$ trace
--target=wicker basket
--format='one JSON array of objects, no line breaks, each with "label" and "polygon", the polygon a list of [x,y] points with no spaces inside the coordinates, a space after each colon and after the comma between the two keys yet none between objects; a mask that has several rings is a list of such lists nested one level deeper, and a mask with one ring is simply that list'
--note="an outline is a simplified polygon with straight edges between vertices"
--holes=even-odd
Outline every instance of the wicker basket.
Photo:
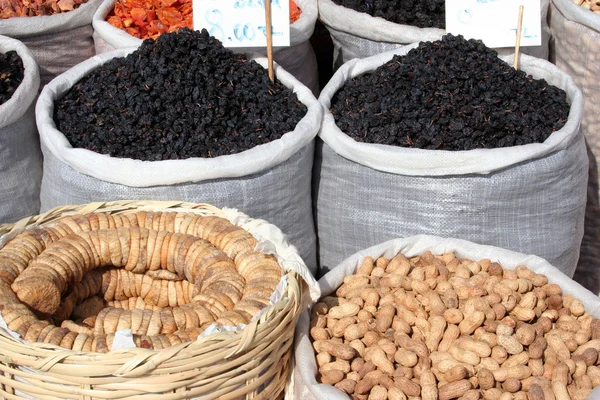
[{"label": "wicker basket", "polygon": [[[282,396],[290,370],[291,349],[297,317],[304,307],[306,296],[315,297],[316,283],[300,259],[292,257],[287,267],[279,257],[288,281],[286,290],[280,301],[241,331],[215,333],[194,341],[172,346],[163,350],[152,350],[140,348],[117,349],[105,354],[67,350],[57,346],[41,343],[25,343],[15,338],[5,329],[0,329],[0,397],[4,399],[159,399],[163,400],[201,397],[203,399],[275,399]],[[206,216],[217,216],[229,219],[257,237],[264,234],[264,227],[275,232],[277,248],[297,255],[294,248],[286,243],[281,232],[264,221],[252,219],[233,210],[222,210],[209,205],[179,202],[137,201],[119,201],[60,207],[39,215],[26,218],[14,224],[0,226],[0,247],[23,229],[54,223],[62,217],[70,215],[103,212],[114,214],[135,211],[167,211],[190,212]]]}]

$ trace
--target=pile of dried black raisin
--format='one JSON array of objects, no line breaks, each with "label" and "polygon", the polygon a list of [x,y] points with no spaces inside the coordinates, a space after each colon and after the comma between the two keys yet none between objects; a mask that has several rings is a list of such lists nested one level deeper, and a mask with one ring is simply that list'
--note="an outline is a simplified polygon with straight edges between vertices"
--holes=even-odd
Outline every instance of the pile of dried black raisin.
[{"label": "pile of dried black raisin", "polygon": [[136,51],[124,58],[115,58],[87,75],[55,103],[54,119],[58,128],[74,147],[87,149],[112,156],[150,161],[196,157],[213,157],[240,152],[280,138],[286,133],[293,130],[306,113],[307,109],[292,91],[277,81],[273,83],[269,80],[267,71],[254,61],[248,61],[244,55],[236,54],[225,48],[205,30],[199,32],[184,28],[175,33],[163,34],[155,41],[148,38]]},{"label": "pile of dried black raisin", "polygon": [[422,28],[445,28],[445,0],[345,0],[332,0],[337,4],[376,17],[380,17],[384,19],[395,23],[416,26]]},{"label": "pile of dried black raisin", "polygon": [[564,91],[541,80],[534,79],[522,71],[517,71],[510,65],[498,58],[496,52],[486,47],[482,42],[448,34],[439,41],[422,43],[404,56],[397,56],[371,73],[367,73],[348,81],[333,97],[331,109],[339,129],[357,141],[427,149],[450,150],[469,150],[477,148],[497,148],[543,142],[555,131],[561,129],[567,120],[570,107]]},{"label": "pile of dried black raisin", "polygon": [[24,78],[24,68],[23,63],[16,51],[9,51],[5,53],[0,53],[0,106],[10,99]]}]

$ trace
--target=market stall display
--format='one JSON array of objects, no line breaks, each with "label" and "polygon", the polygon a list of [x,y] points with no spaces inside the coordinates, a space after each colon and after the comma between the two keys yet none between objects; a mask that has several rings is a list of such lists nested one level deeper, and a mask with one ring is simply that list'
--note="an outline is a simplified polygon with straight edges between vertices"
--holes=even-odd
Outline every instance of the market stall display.
[{"label": "market stall display", "polygon": [[[532,78],[513,71],[478,42],[447,37],[440,43],[414,45],[361,60],[352,60],[339,69],[319,97],[326,114],[319,135],[322,141],[315,159],[315,205],[321,269],[325,272],[359,249],[393,238],[425,233],[462,238],[543,257],[568,275],[572,275],[577,262],[583,229],[588,161],[583,136],[579,129],[582,112],[581,93],[570,78],[548,62],[522,55],[520,68]],[[558,89],[540,91],[529,105],[524,94],[545,83],[532,80],[541,78]],[[508,80],[523,83],[519,98],[525,101],[521,109],[507,85]],[[356,98],[364,102],[363,109],[342,111],[346,103],[351,104]],[[376,71],[382,66],[399,73],[387,79]],[[526,124],[537,137],[519,137],[516,132],[525,130],[521,124]],[[370,82],[360,89],[352,88],[352,79],[360,76],[355,82]],[[552,118],[536,114],[546,108],[555,110]],[[482,148],[483,138],[476,140],[483,130],[489,147],[510,146],[495,148]],[[559,100],[562,90],[566,93],[569,109]],[[398,146],[421,142],[423,149]],[[482,91],[481,101],[468,105],[469,98],[476,102],[478,89]],[[493,106],[505,102],[506,109],[498,110]],[[429,63],[427,55],[434,53],[436,61]],[[350,98],[335,97],[344,90]],[[512,57],[500,57],[511,65]],[[342,130],[336,118],[346,124]],[[361,116],[349,124],[356,114]],[[412,67],[409,60],[417,60]]]},{"label": "market stall display", "polygon": [[[98,9],[93,19],[95,48],[98,54],[126,47],[140,47],[143,38],[155,38],[166,32],[173,32],[183,27],[193,27],[191,1],[172,1],[159,3],[148,0],[133,2],[122,2],[118,0],[111,0],[103,3]],[[293,7],[290,3],[290,34],[291,46],[283,48],[274,48],[274,60],[316,94],[318,94],[318,77],[316,57],[309,41],[314,29],[315,23],[318,15],[317,0],[298,0]],[[266,50],[259,48],[236,48],[235,52],[259,52],[266,56]]]},{"label": "market stall display", "polygon": [[[0,391],[5,396],[11,389],[15,398],[31,396],[122,398],[139,395],[159,394],[165,398],[261,395],[274,399],[281,393],[286,382],[296,317],[310,299],[317,300],[319,293],[316,284],[294,247],[289,245],[276,227],[233,210],[180,202],[139,202],[100,203],[58,208],[44,214],[26,219],[13,226],[2,226],[0,257],[0,294],[4,303],[1,314],[5,328],[0,330],[2,349],[9,349],[14,358],[3,360],[2,365],[17,379],[4,383]],[[143,298],[144,308],[92,307],[95,296],[101,300]],[[176,289],[178,283],[189,282],[188,291]]]},{"label": "market stall display", "polygon": [[[44,155],[44,178],[42,182],[41,207],[44,211],[60,205],[120,199],[181,199],[236,208],[274,223],[288,235],[312,271],[316,271],[316,240],[312,218],[311,179],[314,139],[320,126],[322,109],[310,91],[281,68],[276,68],[277,83],[271,83],[264,68],[240,55],[233,54],[205,32],[181,30],[177,33],[164,34],[156,41],[147,41],[138,49],[130,48],[96,56],[59,77],[44,89],[37,104],[37,119]],[[86,102],[77,101],[80,92]],[[257,60],[264,66],[267,60]]]},{"label": "market stall display", "polygon": [[87,0],[58,0],[47,1],[35,0],[30,2],[20,2],[2,1],[0,12],[0,19],[19,17],[46,16],[63,13],[72,11],[76,9],[82,4],[86,3]]},{"label": "market stall display", "polygon": [[40,69],[41,88],[55,77],[77,64],[95,55],[95,51],[92,36],[93,30],[91,24],[92,16],[103,0],[89,0],[72,11],[55,14],[23,17],[13,17],[5,19],[0,19],[0,34],[19,40],[25,44],[32,53]]},{"label": "market stall display", "polygon": [[11,38],[0,36],[0,166],[2,186],[0,193],[0,223],[12,222],[39,211],[40,203],[39,197],[42,174],[42,159],[35,121],[34,105],[40,82],[38,67],[31,53],[23,43]]},{"label": "market stall display", "polygon": [[[439,40],[445,33],[445,13],[444,2],[435,0],[419,2],[405,1],[391,1],[319,0],[319,16],[331,35],[334,46],[334,67],[340,67],[343,63],[356,58],[363,58],[399,48],[405,45],[421,41],[430,41]],[[548,43],[550,35],[547,20],[549,0],[541,0],[540,19],[542,26],[542,46],[522,47],[520,52],[539,58],[548,59]],[[501,55],[509,55],[514,53],[514,48],[497,49]]]},{"label": "market stall display", "polygon": [[569,1],[555,0],[551,5],[549,22],[553,33],[550,59],[562,70],[573,78],[576,84],[583,93],[583,106],[584,110],[581,129],[585,136],[590,155],[588,193],[588,200],[586,212],[586,232],[583,239],[582,252],[578,267],[579,271],[577,279],[600,293],[600,272],[598,268],[600,261],[600,207],[598,178],[599,172],[597,159],[600,155],[600,117],[597,106],[600,101],[600,84],[597,77],[600,72],[600,16]]},{"label": "market stall display", "polygon": [[419,396],[424,399],[485,398],[529,398],[585,399],[600,382],[600,371],[598,367],[600,300],[541,258],[460,240],[421,235],[402,239],[397,239],[360,251],[342,262],[319,281],[323,298],[301,316],[296,334],[295,398],[340,400],[372,397],[394,399]]}]

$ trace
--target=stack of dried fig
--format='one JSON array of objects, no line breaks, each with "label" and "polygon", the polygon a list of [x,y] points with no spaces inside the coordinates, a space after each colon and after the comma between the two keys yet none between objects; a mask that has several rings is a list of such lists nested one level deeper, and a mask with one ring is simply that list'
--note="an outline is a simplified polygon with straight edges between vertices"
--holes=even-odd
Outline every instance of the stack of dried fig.
[{"label": "stack of dried fig", "polygon": [[27,230],[19,234],[0,249],[0,311],[8,327],[26,340],[50,343],[74,350],[105,352],[111,350],[116,330],[131,329],[137,346],[158,349],[193,340],[207,327],[214,323],[232,326],[247,324],[258,311],[268,305],[270,297],[280,280],[282,271],[275,257],[254,251],[257,240],[248,232],[223,218],[180,212],[131,212],[120,214],[96,213],[66,217],[54,225]]}]

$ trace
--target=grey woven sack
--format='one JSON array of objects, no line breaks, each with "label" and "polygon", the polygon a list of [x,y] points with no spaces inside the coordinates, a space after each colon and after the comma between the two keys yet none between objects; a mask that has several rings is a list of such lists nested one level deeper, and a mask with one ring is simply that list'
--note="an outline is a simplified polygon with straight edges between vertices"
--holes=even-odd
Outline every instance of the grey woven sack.
[{"label": "grey woven sack", "polygon": [[91,24],[92,17],[97,7],[101,4],[103,0],[89,0],[74,11],[48,16],[23,17],[0,20],[0,34],[20,40],[27,46],[32,53],[40,69],[41,88],[55,77],[77,64],[95,55],[92,36],[93,32]]},{"label": "grey woven sack", "polygon": [[600,16],[567,0],[553,0],[550,7],[550,26],[553,35],[550,58],[559,68],[571,76],[582,91],[583,95],[584,110],[581,129],[585,136],[590,152],[590,177],[588,187],[588,202],[586,212],[585,234],[583,240],[577,273],[579,282],[585,282],[588,287],[596,293],[600,292],[600,217],[600,209],[598,177],[600,172],[598,165],[600,161],[600,114],[598,110],[600,99]]},{"label": "grey woven sack", "polygon": [[39,71],[31,53],[20,41],[0,35],[0,53],[5,53],[12,50],[16,51],[22,60],[24,68],[24,79],[8,101],[0,106],[0,224],[14,222],[22,218],[39,212],[39,195],[42,172],[42,159],[35,120],[34,105],[40,82]]},{"label": "grey woven sack", "polygon": [[[420,41],[432,41],[439,40],[445,33],[445,29],[431,28],[420,28],[413,26],[394,23],[379,17],[375,17],[338,5],[332,0],[319,0],[319,17],[330,33],[334,46],[334,64],[336,68],[348,61],[355,58],[364,58],[401,47],[405,45]],[[542,46],[521,47],[521,52],[538,58],[548,59],[548,50],[549,30],[546,20],[550,0],[541,0]],[[511,48],[496,49],[499,54],[508,55],[515,51]]]},{"label": "grey woven sack", "polygon": [[[408,257],[420,255],[429,250],[435,255],[453,251],[457,257],[473,260],[489,259],[500,263],[503,268],[512,270],[523,264],[536,273],[546,275],[550,283],[559,285],[565,294],[571,295],[583,302],[586,312],[596,318],[600,318],[600,299],[567,276],[545,260],[538,257],[511,251],[501,248],[481,245],[463,240],[422,235],[391,240],[360,251],[344,260],[318,282],[322,296],[335,295],[335,291],[344,281],[345,277],[355,273],[365,257],[369,256],[375,259],[382,257],[391,258],[400,253]],[[311,400],[350,400],[350,396],[333,386],[317,382],[318,368],[310,334],[310,311],[306,311],[301,314],[296,326],[294,351],[295,365],[290,390],[295,394],[294,399]],[[586,399],[593,400],[600,400],[600,388],[596,387]]]},{"label": "grey woven sack", "polygon": [[[277,65],[275,71],[278,79],[297,94],[300,101],[307,106],[308,112],[292,132],[286,133],[282,138],[237,154],[222,156],[210,159],[196,158],[150,162],[121,158],[115,158],[83,149],[73,148],[63,134],[57,130],[53,118],[54,100],[60,97],[90,71],[118,56],[125,56],[136,48],[128,48],[98,55],[67,72],[52,82],[42,91],[36,109],[36,115],[44,156],[44,170],[41,193],[41,211],[65,204],[80,204],[97,201],[134,199],[145,200],[181,200],[193,202],[207,202],[219,207],[235,208],[254,217],[266,220],[280,228],[289,238],[313,273],[316,269],[316,239],[312,217],[311,188],[311,177],[314,143],[322,118],[322,110],[311,91]],[[266,66],[266,59],[256,59],[261,65]]]},{"label": "grey woven sack", "polygon": [[[310,89],[314,94],[318,96],[319,86],[316,56],[309,40],[312,35],[318,15],[317,0],[297,0],[298,7],[303,11],[300,18],[290,26],[291,47],[274,48],[274,61]],[[94,37],[95,47],[98,54],[126,47],[139,47],[143,41],[120,29],[113,26],[106,21],[107,15],[112,11],[117,0],[106,0],[98,9],[93,17]],[[231,48],[237,52],[257,52],[266,57],[266,50],[255,48]]]},{"label": "grey woven sack", "polygon": [[[323,90],[319,100],[325,111],[322,128],[319,135],[323,141],[315,158],[315,205],[321,269],[325,272],[358,250],[397,237],[425,234],[459,238],[543,257],[567,275],[572,276],[578,257],[583,232],[588,162],[583,136],[579,128],[582,115],[582,96],[571,78],[547,61],[523,55],[519,67],[536,78],[542,78],[565,91],[571,106],[566,124],[562,129],[551,134],[545,142],[505,148],[462,151],[425,150],[356,142],[338,128],[329,110],[332,97],[346,80],[378,67],[391,59],[395,53],[404,55],[414,45],[361,60],[352,60],[341,67]],[[501,57],[511,65],[514,56]]]}]

